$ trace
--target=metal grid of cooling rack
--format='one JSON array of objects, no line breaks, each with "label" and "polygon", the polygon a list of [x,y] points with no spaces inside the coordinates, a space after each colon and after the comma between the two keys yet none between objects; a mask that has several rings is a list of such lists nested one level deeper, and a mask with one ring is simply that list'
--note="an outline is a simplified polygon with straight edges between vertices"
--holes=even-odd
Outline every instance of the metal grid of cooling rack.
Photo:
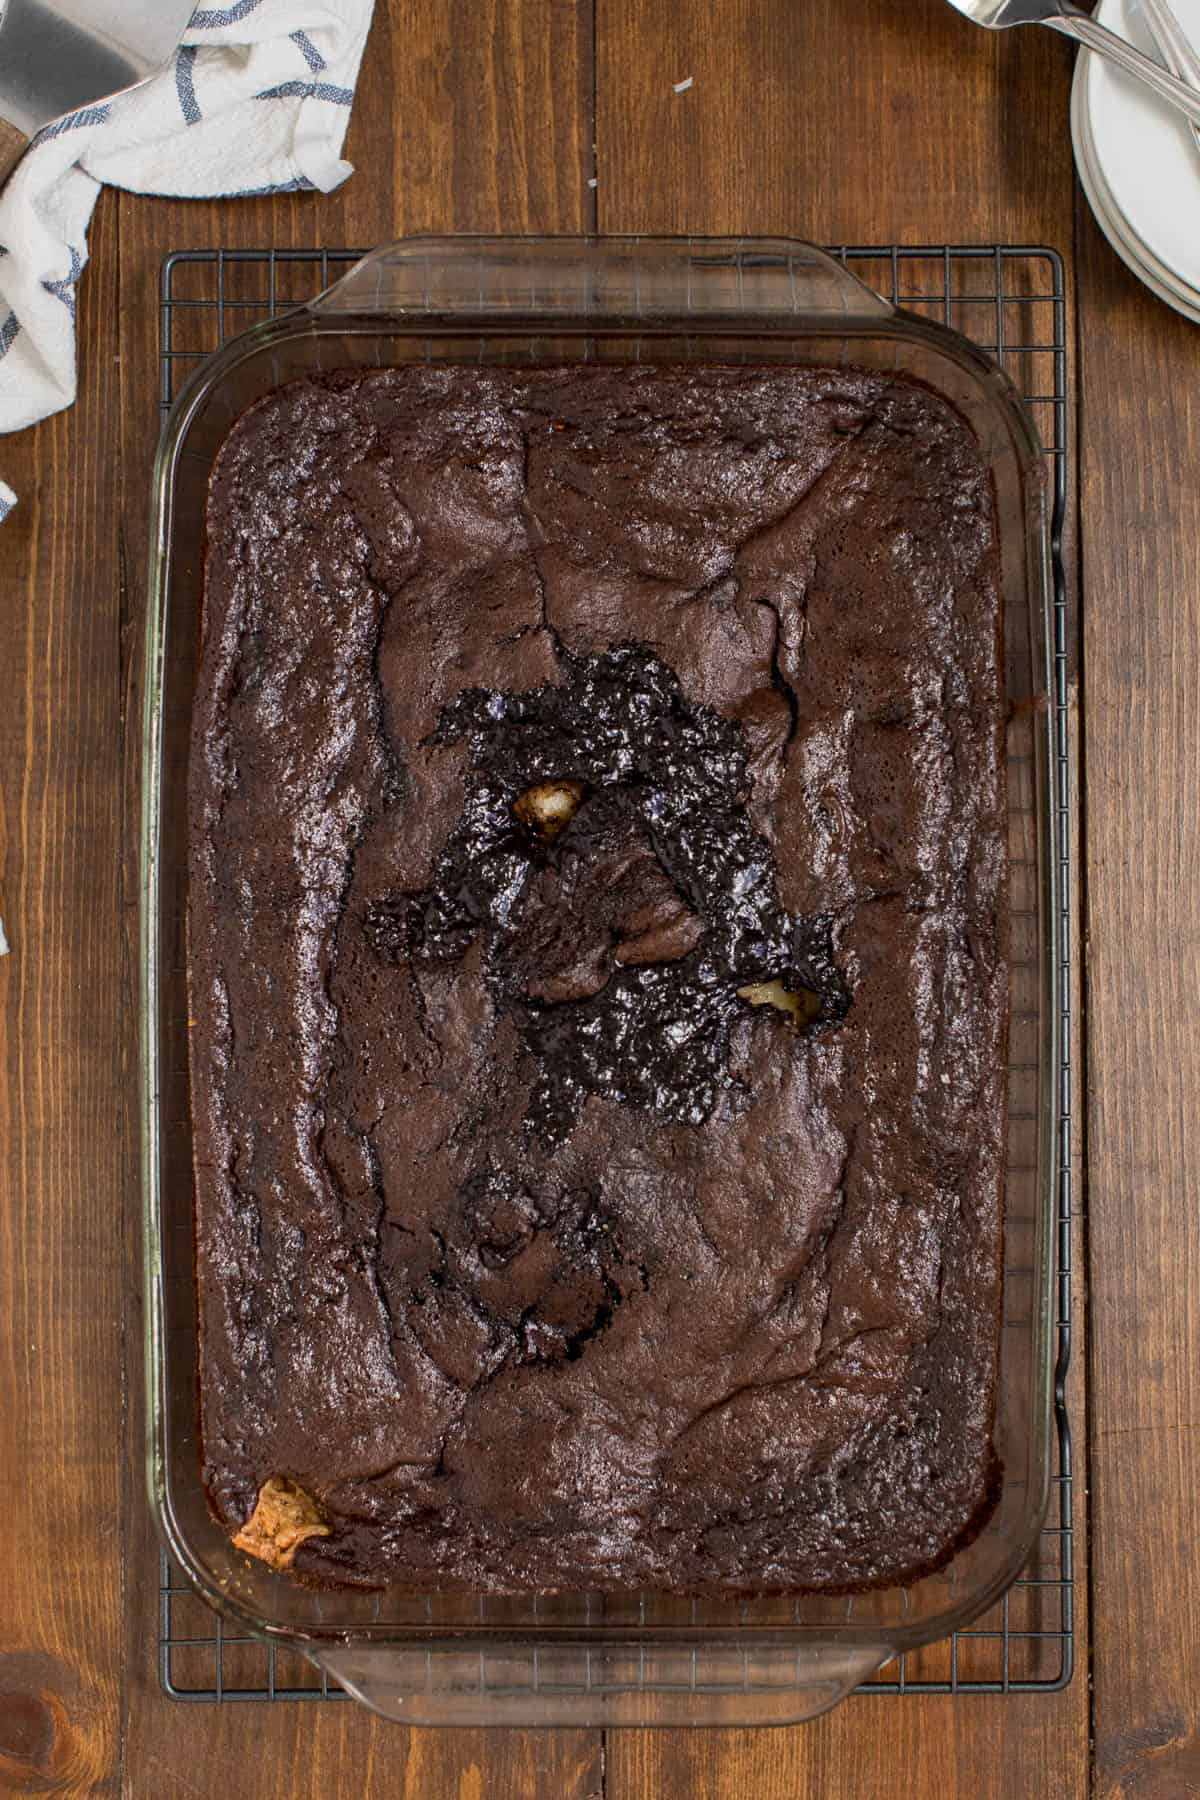
[{"label": "metal grid of cooling rack", "polygon": [[[1022,391],[1040,432],[1051,465],[1054,608],[1053,676],[1056,916],[1061,1058],[1057,1073],[1061,1119],[1056,1171],[1057,1253],[1055,1396],[1058,1456],[1047,1523],[1030,1563],[1011,1590],[973,1625],[939,1644],[900,1656],[857,1692],[864,1694],[1022,1692],[1055,1690],[1070,1682],[1074,1665],[1073,1475],[1065,1387],[1071,1347],[1071,841],[1068,721],[1068,611],[1061,552],[1067,485],[1066,320],[1063,264],[1056,251],[1032,246],[838,246],[832,252],[867,283],[899,306],[950,325],[994,355]],[[160,401],[164,416],[190,372],[230,334],[310,299],[362,254],[351,250],[209,250],[175,252],[163,264],[160,295]],[[192,1702],[345,1700],[346,1695],[302,1655],[225,1628],[164,1553],[161,1562],[159,1637],[161,1686],[169,1696]]]}]

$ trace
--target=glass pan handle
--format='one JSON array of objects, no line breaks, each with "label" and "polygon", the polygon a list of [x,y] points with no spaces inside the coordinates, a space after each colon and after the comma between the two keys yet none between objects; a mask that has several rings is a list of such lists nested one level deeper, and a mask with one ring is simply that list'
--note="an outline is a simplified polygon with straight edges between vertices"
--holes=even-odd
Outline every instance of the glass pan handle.
[{"label": "glass pan handle", "polygon": [[536,1648],[499,1642],[494,1649],[467,1649],[458,1643],[409,1649],[364,1646],[322,1651],[316,1661],[351,1695],[386,1718],[410,1725],[569,1727],[672,1725],[745,1726],[802,1722],[829,1709],[875,1672],[892,1653],[889,1646],[837,1645],[758,1649],[718,1643],[699,1646],[549,1644]]},{"label": "glass pan handle", "polygon": [[617,329],[665,327],[676,329],[741,326],[749,333],[790,323],[878,321],[894,309],[825,251],[791,239],[602,237],[447,237],[410,238],[373,250],[310,305],[317,315],[393,318],[399,326],[427,321],[520,322],[527,328],[550,332],[558,321]]}]

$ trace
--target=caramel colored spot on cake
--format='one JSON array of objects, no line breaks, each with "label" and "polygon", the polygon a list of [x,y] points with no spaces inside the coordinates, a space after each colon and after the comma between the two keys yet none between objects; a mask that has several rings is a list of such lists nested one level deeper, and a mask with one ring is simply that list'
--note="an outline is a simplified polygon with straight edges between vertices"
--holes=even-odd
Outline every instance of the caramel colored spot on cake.
[{"label": "caramel colored spot on cake", "polygon": [[283,1476],[269,1478],[260,1489],[253,1513],[233,1539],[235,1546],[278,1570],[290,1569],[297,1550],[310,1537],[330,1535],[330,1529],[324,1522],[315,1502],[304,1490]]},{"label": "caramel colored spot on cake", "polygon": [[806,991],[795,993],[786,988],[782,980],[777,978],[770,981],[745,985],[737,989],[738,997],[746,1000],[755,1007],[770,1006],[785,1014],[792,1025],[799,1027],[811,1021],[820,1010],[818,997]]},{"label": "caramel colored spot on cake", "polygon": [[584,796],[584,786],[576,780],[542,782],[529,787],[514,803],[513,811],[521,822],[547,839],[553,839],[569,824]]}]

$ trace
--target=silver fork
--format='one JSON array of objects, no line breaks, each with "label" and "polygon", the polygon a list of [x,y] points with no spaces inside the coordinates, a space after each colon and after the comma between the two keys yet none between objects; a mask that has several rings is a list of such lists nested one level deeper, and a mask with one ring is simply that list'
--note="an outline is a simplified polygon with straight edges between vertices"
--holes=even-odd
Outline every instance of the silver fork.
[{"label": "silver fork", "polygon": [[977,24],[993,30],[1037,22],[1051,27],[1105,56],[1137,78],[1190,119],[1194,125],[1200,126],[1200,94],[1097,22],[1069,0],[949,0],[956,9]]},{"label": "silver fork", "polygon": [[[1200,57],[1167,0],[1138,0],[1149,31],[1169,70],[1200,92]],[[1193,135],[1200,146],[1200,124],[1193,120],[1191,126]]]}]

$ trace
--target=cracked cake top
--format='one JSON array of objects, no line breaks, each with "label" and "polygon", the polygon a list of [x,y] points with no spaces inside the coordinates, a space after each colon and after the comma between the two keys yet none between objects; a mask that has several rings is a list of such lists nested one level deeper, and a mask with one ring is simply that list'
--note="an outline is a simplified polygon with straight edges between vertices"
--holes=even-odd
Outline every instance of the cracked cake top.
[{"label": "cracked cake top", "polygon": [[965,421],[919,384],[856,370],[700,367],[531,369],[413,368],[313,377],[276,391],[236,422],[210,483],[203,639],[192,728],[189,946],[204,1476],[214,1511],[247,1544],[263,1492],[301,1495],[288,1563],[309,1579],[465,1588],[845,1589],[910,1579],[945,1560],[986,1518],[998,1485],[991,1431],[998,1328],[1006,1032],[1004,708],[993,496]]}]

